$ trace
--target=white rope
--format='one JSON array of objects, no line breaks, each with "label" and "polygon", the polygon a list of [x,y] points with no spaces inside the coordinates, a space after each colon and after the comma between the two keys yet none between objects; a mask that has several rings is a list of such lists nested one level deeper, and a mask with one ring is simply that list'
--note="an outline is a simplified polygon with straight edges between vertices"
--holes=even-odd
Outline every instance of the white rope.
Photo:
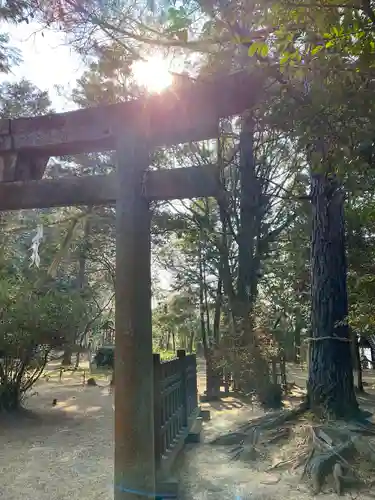
[{"label": "white rope", "polygon": [[352,340],[347,338],[342,338],[335,336],[322,336],[324,337],[320,337],[312,338],[314,337],[307,338],[303,341],[308,343],[313,342],[328,340],[333,340],[343,342],[352,342]]}]

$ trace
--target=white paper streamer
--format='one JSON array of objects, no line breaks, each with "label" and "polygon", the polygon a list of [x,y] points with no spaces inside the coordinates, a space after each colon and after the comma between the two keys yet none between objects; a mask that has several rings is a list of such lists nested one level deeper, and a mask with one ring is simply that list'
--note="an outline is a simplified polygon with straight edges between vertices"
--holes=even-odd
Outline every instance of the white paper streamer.
[{"label": "white paper streamer", "polygon": [[40,264],[39,247],[43,239],[43,226],[41,225],[37,225],[37,231],[35,236],[33,237],[32,242],[30,249],[31,253],[30,258],[30,266],[31,268],[34,264],[38,268]]}]

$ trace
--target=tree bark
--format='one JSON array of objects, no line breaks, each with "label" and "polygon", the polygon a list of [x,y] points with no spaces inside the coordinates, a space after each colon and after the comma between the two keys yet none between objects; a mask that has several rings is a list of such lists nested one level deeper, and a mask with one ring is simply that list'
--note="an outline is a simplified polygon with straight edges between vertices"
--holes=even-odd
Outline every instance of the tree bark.
[{"label": "tree bark", "polygon": [[219,199],[219,210],[220,218],[223,228],[223,240],[219,243],[222,256],[221,266],[223,289],[228,298],[233,324],[233,341],[234,355],[230,362],[238,385],[250,387],[260,393],[266,392],[270,382],[268,375],[268,364],[261,351],[261,347],[254,334],[253,321],[253,309],[257,298],[261,258],[265,249],[263,239],[262,226],[266,205],[262,182],[258,177],[254,155],[254,119],[250,116],[243,117],[240,139],[240,162],[239,169],[240,179],[239,198],[240,208],[238,230],[236,239],[238,246],[238,270],[235,290],[233,284],[233,274],[229,261],[228,245],[225,237],[227,228],[230,224],[225,203]]},{"label": "tree bark", "polygon": [[175,352],[176,352],[176,346],[175,335],[175,331],[173,327],[172,334],[172,351]]},{"label": "tree bark", "polygon": [[312,336],[310,347],[311,352],[308,381],[308,396],[311,407],[317,414],[339,418],[351,416],[359,410],[354,388],[353,371],[349,329],[347,320],[348,312],[347,287],[346,281],[347,270],[345,246],[344,197],[340,184],[336,178],[322,173],[311,173],[312,212],[311,279],[312,307],[311,314]]},{"label": "tree bark", "polygon": [[[240,162],[240,226],[238,236],[238,269],[237,292],[237,299],[242,305],[241,309],[245,316],[250,315],[257,296],[259,270],[260,262],[258,251],[258,245],[261,232],[262,211],[261,200],[262,189],[260,179],[257,179],[254,155],[254,137],[254,124],[252,118],[243,119],[242,129],[240,139],[240,151],[241,155]],[[253,339],[253,332],[249,331],[242,331],[245,344],[252,343]]]},{"label": "tree bark", "polygon": [[209,335],[206,312],[205,289],[205,278],[203,256],[202,254],[201,239],[199,245],[199,296],[200,314],[201,336],[203,346],[203,350],[206,363],[206,392],[208,400],[215,400],[219,398],[220,387],[218,385],[218,378],[216,375],[216,370],[214,364],[212,348]]},{"label": "tree bark", "polygon": [[72,347],[70,344],[65,348],[61,364],[63,366],[70,366],[72,363]]},{"label": "tree bark", "polygon": [[79,350],[76,354],[76,359],[74,367],[74,370],[78,370],[80,362],[80,352]]},{"label": "tree bark", "polygon": [[221,317],[222,297],[222,280],[220,276],[219,276],[216,294],[215,303],[214,315],[213,328],[213,338],[216,345],[218,346],[220,341],[220,321]]},{"label": "tree bark", "polygon": [[237,292],[237,326],[240,330],[241,345],[247,352],[246,358],[251,362],[245,368],[243,359],[241,359],[241,386],[255,389],[260,399],[269,391],[270,381],[268,371],[268,363],[261,351],[261,347],[254,331],[254,307],[257,297],[260,272],[260,248],[262,237],[262,225],[265,207],[261,180],[257,175],[256,165],[254,153],[254,121],[252,115],[243,118],[242,128],[240,136],[240,221],[238,235],[238,269]]}]

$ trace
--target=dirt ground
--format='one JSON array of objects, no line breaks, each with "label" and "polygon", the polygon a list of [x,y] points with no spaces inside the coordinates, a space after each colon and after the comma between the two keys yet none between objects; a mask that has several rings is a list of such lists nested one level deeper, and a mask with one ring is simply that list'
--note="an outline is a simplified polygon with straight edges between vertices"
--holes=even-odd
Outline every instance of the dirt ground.
[{"label": "dirt ground", "polygon": [[[108,500],[112,498],[113,466],[113,397],[108,390],[106,381],[102,381],[103,387],[84,387],[79,376],[73,379],[64,375],[62,384],[57,381],[41,381],[35,389],[36,394],[28,398],[25,406],[34,413],[20,416],[15,419],[0,421],[0,469],[2,473],[0,485],[0,498],[6,500],[87,500]],[[52,406],[53,399],[57,399],[57,406]]]},{"label": "dirt ground", "polygon": [[[74,378],[64,375],[62,383],[55,378],[40,381],[35,389],[37,393],[26,400],[26,408],[32,412],[26,412],[17,417],[0,419],[0,469],[2,473],[0,485],[0,499],[9,500],[33,499],[44,500],[109,500],[113,498],[112,488],[113,474],[113,397],[108,390],[108,381],[101,379],[99,388],[83,386],[79,375]],[[299,484],[300,473],[279,472],[267,472],[267,468],[276,459],[279,450],[276,446],[274,455],[263,462],[229,461],[228,448],[210,445],[208,441],[214,437],[235,428],[237,424],[262,414],[260,410],[235,398],[226,398],[218,404],[202,405],[211,411],[211,420],[205,423],[201,444],[189,445],[179,459],[176,468],[176,475],[180,481],[181,498],[185,500],[269,500],[274,499],[303,500],[313,498],[305,486]],[[200,362],[199,392],[204,390],[203,366]],[[338,498],[327,494],[319,498]],[[56,406],[51,405],[54,398],[58,400]]]},{"label": "dirt ground", "polygon": [[[255,406],[246,404],[235,398],[226,398],[217,403],[201,404],[202,408],[209,409],[211,413],[211,420],[204,425],[201,445],[188,445],[179,460],[178,466],[181,485],[181,499],[186,500],[285,500],[308,500],[315,498],[310,492],[306,484],[300,481],[301,473],[300,469],[293,472],[287,469],[280,472],[276,469],[272,471],[268,470],[274,465],[297,451],[291,442],[289,454],[288,445],[281,449],[280,445],[273,446],[262,460],[232,461],[228,452],[232,447],[210,445],[209,441],[231,430],[235,430],[237,426],[263,414],[261,410]],[[369,385],[365,389],[372,394],[364,398],[358,398],[363,408],[375,411],[375,392],[369,389],[370,385],[375,382],[372,374],[365,379]],[[306,373],[294,367],[289,373],[288,380],[293,381],[301,387],[305,387]],[[327,486],[318,497],[322,499],[337,499],[337,495],[332,493]],[[199,370],[200,376],[199,383],[200,393],[204,392],[204,366],[201,361]],[[347,494],[347,498],[359,498],[364,499],[375,498],[365,495],[362,491],[360,495]]]}]

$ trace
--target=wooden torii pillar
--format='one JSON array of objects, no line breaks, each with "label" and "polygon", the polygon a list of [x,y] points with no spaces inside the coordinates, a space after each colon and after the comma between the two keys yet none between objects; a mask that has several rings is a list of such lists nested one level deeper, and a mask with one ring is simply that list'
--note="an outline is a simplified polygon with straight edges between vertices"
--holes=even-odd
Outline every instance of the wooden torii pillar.
[{"label": "wooden torii pillar", "polygon": [[[195,167],[158,171],[149,171],[150,155],[156,147],[207,139],[217,137],[219,118],[240,113],[252,106],[258,98],[262,82],[241,71],[224,79],[194,84],[190,88],[165,92],[161,95],[120,104],[39,117],[0,121],[0,211],[78,205],[101,205],[116,202],[116,282],[115,413],[115,467],[114,500],[134,500],[154,497],[155,489],[153,371],[151,314],[150,219],[149,201],[154,200],[217,196],[219,189],[217,166]],[[51,179],[41,179],[50,156],[109,150],[117,149],[117,174]]]},{"label": "wooden torii pillar", "polygon": [[117,181],[120,194],[116,203],[116,325],[115,394],[115,499],[147,498],[155,489],[154,437],[152,331],[151,305],[150,234],[150,226],[151,214],[149,208],[149,202],[143,195],[143,178],[149,166],[149,151],[142,138],[130,134],[120,141],[117,148],[118,162]]}]

